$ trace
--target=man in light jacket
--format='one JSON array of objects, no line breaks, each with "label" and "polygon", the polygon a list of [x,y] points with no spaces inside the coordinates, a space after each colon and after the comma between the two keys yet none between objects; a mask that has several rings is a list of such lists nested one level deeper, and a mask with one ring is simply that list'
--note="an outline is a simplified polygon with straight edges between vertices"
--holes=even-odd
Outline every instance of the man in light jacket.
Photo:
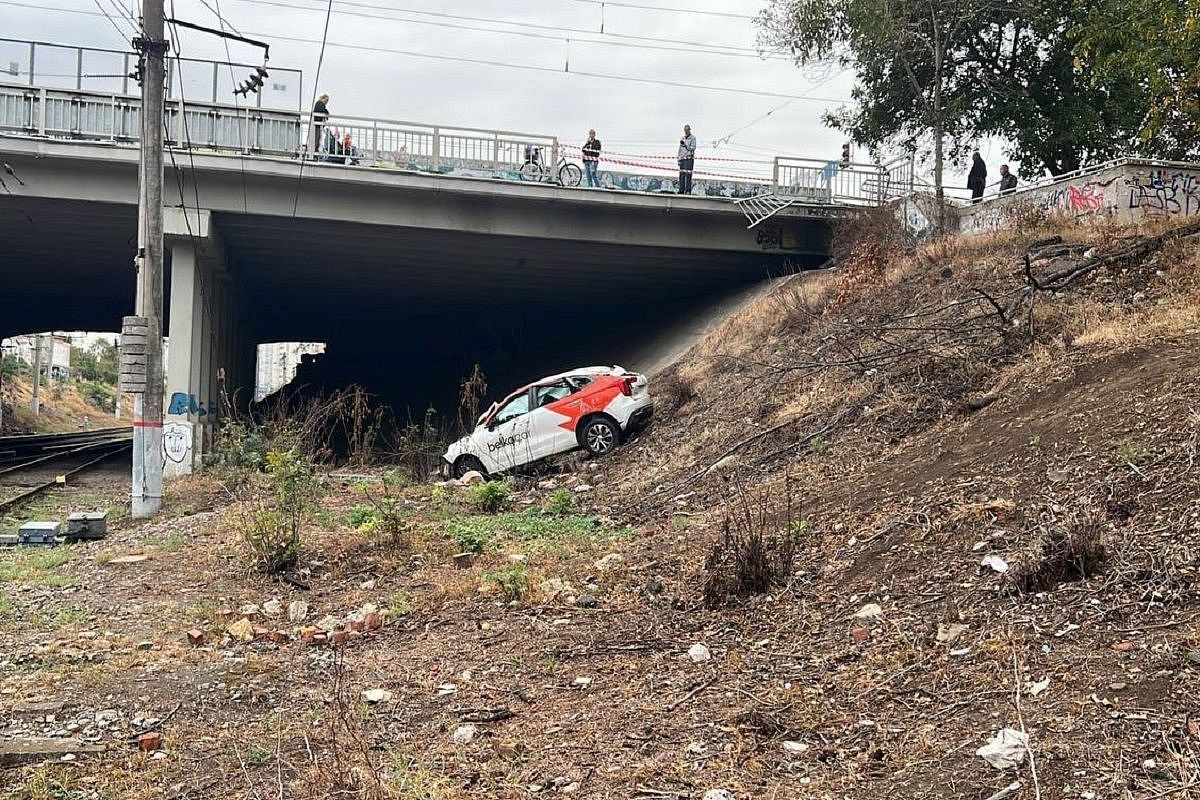
[{"label": "man in light jacket", "polygon": [[683,128],[683,134],[680,140],[678,152],[679,176],[679,185],[678,194],[692,194],[692,187],[695,153],[697,145],[696,140],[691,131],[690,125],[685,124]]}]

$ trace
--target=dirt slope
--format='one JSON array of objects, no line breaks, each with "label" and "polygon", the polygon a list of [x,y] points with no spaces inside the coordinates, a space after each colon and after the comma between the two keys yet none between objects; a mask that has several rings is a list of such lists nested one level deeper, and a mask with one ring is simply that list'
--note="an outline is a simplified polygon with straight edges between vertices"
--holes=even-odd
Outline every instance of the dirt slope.
[{"label": "dirt slope", "polygon": [[[411,800],[568,797],[656,800],[781,799],[1184,798],[1200,790],[1200,479],[1197,474],[1200,318],[1196,229],[1139,231],[1063,230],[1064,242],[1029,248],[1046,230],[899,251],[879,236],[850,243],[840,271],[797,278],[744,307],[656,383],[660,420],[613,457],[549,479],[518,483],[512,511],[483,515],[454,487],[411,486],[400,494],[404,534],[393,540],[345,524],[374,485],[333,479],[290,584],[251,571],[241,536],[246,500],[204,478],[173,485],[163,519],[136,525],[118,512],[127,485],[85,500],[118,507],[110,539],[48,554],[0,553],[0,697],[7,711],[0,743],[34,735],[107,744],[104,755],[0,771],[15,798],[387,797]],[[369,602],[386,610],[386,623],[333,648],[292,641],[243,641],[228,629],[242,620],[292,634],[328,614],[340,619]],[[768,559],[791,549],[791,567],[766,592],[737,595],[726,553],[712,556],[725,530],[762,536]],[[1027,731],[1032,759],[1003,771],[990,766],[975,751],[1003,727]],[[307,603],[304,624],[267,611],[269,601]],[[162,750],[139,752],[130,737],[146,730],[162,733]],[[587,485],[564,516],[550,492]],[[480,546],[471,566],[451,559],[471,541]],[[362,690],[385,689],[387,700],[366,706]],[[52,714],[26,710],[47,700],[65,704]]]}]

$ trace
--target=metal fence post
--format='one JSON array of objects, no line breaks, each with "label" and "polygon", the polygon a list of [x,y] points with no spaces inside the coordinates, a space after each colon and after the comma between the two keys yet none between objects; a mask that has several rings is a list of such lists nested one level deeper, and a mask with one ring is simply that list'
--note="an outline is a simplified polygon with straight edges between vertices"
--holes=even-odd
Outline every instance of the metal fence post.
[{"label": "metal fence post", "polygon": [[381,160],[379,149],[379,140],[378,121],[373,121],[372,126],[372,147],[373,160],[377,161]]},{"label": "metal fence post", "polygon": [[773,158],[772,183],[772,188],[773,192],[778,193],[779,188],[780,158],[777,156]]},{"label": "metal fence post", "polygon": [[84,52],[83,48],[77,48],[77,76],[76,86],[77,90],[82,90],[83,68],[83,56]]},{"label": "metal fence post", "polygon": [[47,96],[47,90],[43,88],[38,91],[38,114],[39,118],[38,125],[38,129],[39,135],[46,136]]},{"label": "metal fence post", "polygon": [[35,75],[35,58],[36,44],[30,41],[29,50],[30,48],[29,61],[29,86],[36,86]]},{"label": "metal fence post", "polygon": [[433,165],[434,170],[437,171],[440,169],[440,129],[434,126],[433,131],[432,153]]},{"label": "metal fence post", "polygon": [[499,171],[499,154],[500,150],[499,135],[498,133],[493,133],[492,162],[492,168],[493,172]]}]

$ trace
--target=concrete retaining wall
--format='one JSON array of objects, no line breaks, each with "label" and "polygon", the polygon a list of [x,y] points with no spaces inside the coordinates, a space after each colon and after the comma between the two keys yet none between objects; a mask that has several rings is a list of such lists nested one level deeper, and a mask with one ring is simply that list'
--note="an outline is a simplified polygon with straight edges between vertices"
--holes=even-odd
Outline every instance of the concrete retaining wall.
[{"label": "concrete retaining wall", "polygon": [[1020,191],[1011,195],[989,199],[979,204],[958,209],[960,232],[971,234],[992,231],[1018,224],[1032,215],[1054,215],[1086,222],[1114,219],[1121,222],[1131,222],[1154,217],[1187,217],[1200,215],[1200,165],[1174,163],[1129,161],[1092,174]]}]

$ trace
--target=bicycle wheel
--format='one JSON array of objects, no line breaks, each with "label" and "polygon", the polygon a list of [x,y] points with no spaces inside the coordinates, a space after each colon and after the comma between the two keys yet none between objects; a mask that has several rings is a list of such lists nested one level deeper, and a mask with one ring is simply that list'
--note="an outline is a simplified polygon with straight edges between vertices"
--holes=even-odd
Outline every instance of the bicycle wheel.
[{"label": "bicycle wheel", "polygon": [[538,181],[542,180],[544,173],[543,169],[540,164],[530,161],[523,164],[520,168],[519,173],[523,180],[531,180]]},{"label": "bicycle wheel", "polygon": [[582,177],[582,170],[578,165],[571,163],[566,163],[559,169],[558,176],[558,180],[561,185],[575,187],[580,185]]}]

